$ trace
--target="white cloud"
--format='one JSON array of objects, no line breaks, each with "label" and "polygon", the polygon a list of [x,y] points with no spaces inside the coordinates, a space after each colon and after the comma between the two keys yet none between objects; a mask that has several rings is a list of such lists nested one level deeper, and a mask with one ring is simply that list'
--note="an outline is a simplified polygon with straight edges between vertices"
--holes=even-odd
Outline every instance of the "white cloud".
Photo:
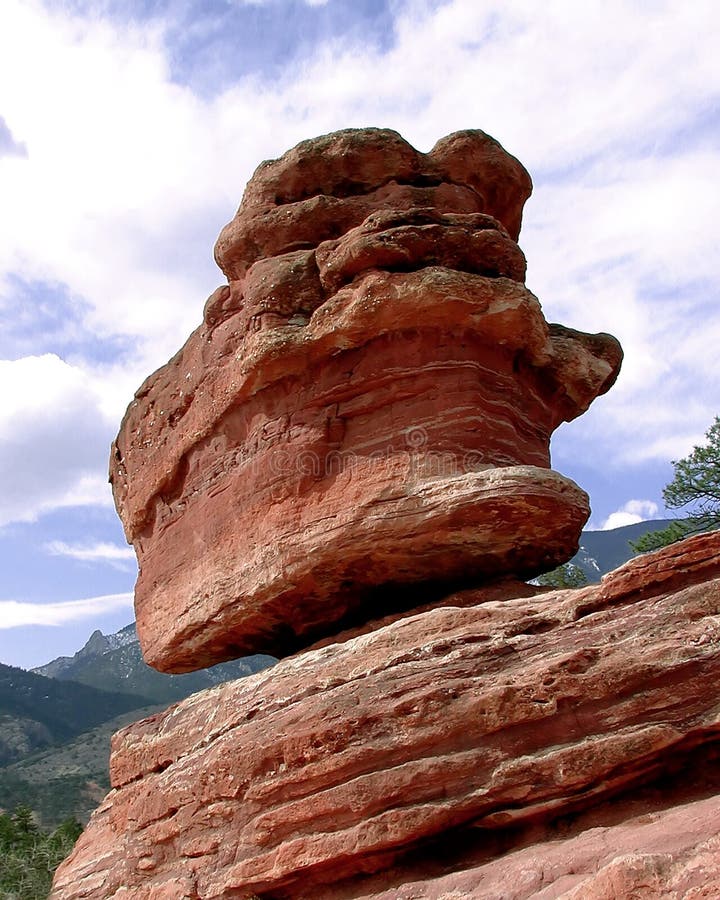
[{"label": "white cloud", "polygon": [[640,500],[634,499],[628,501],[618,510],[610,514],[601,525],[599,530],[608,530],[657,518],[659,511],[658,503],[648,500]]},{"label": "white cloud", "polygon": [[[710,4],[670,9],[649,18],[631,4],[613,3],[615,15],[581,5],[547,3],[535,13],[525,3],[479,4],[457,0],[432,11],[426,4],[404,3],[397,21],[398,43],[387,55],[339,41],[318,47],[316,57],[275,85],[244,79],[214,100],[202,100],[172,81],[161,27],[109,27],[99,19],[83,20],[50,15],[37,3],[8,0],[0,65],[8,84],[4,115],[27,144],[31,159],[6,170],[4,208],[11,210],[0,245],[6,247],[7,267],[31,269],[68,283],[93,306],[93,323],[103,329],[161,341],[164,354],[198,319],[204,298],[215,286],[210,264],[199,273],[185,261],[182,247],[176,244],[174,266],[166,263],[174,241],[188,245],[187,222],[205,223],[194,239],[207,245],[191,248],[208,259],[218,227],[233,213],[247,176],[262,157],[284,152],[295,140],[348,124],[389,123],[425,149],[451,129],[479,125],[498,135],[533,170],[544,171],[606,158],[610,169],[594,186],[575,175],[558,190],[554,225],[564,226],[571,259],[579,242],[567,225],[594,190],[598,214],[611,219],[605,250],[617,251],[627,233],[665,221],[665,231],[678,231],[673,215],[655,215],[659,203],[675,192],[706,221],[712,201],[710,192],[695,189],[714,164],[714,152],[692,179],[696,160],[686,164],[671,178],[666,162],[647,160],[648,151],[634,144],[658,140],[666,128],[681,125],[707,92],[709,58],[714,58],[709,35],[697,30],[715,11]],[[22,49],[34,45],[45,62],[42,71],[54,71],[50,84]],[[673,41],[658,45],[647,38],[655,32],[672,32]],[[696,244],[692,259],[703,259],[702,245]],[[662,258],[688,265],[682,254]],[[685,246],[696,229],[684,227]],[[639,188],[635,177],[646,166]]]},{"label": "white cloud", "polygon": [[[300,139],[342,127],[374,124],[395,127],[422,150],[455,128],[483,127],[525,163],[537,181],[520,240],[529,258],[529,281],[550,317],[584,329],[614,331],[625,345],[626,362],[619,384],[597,410],[571,426],[575,442],[602,461],[623,465],[682,456],[717,413],[714,348],[720,344],[720,305],[717,301],[717,208],[712,186],[720,161],[717,141],[700,133],[705,112],[715,106],[717,5],[709,0],[644,8],[619,0],[600,5],[512,0],[396,3],[396,38],[389,52],[336,37],[272,82],[246,77],[223,88],[216,97],[202,97],[171,77],[172,21],[121,25],[47,8],[38,0],[4,0],[0,7],[0,112],[14,139],[28,155],[0,158],[0,303],[12,304],[9,275],[60,283],[88,305],[84,325],[101,336],[130,335],[137,350],[132,359],[100,367],[88,361],[28,363],[42,384],[13,368],[8,410],[1,410],[0,473],[8,485],[0,496],[0,521],[30,520],[50,509],[81,502],[109,502],[104,477],[108,446],[123,408],[144,376],[170,356],[200,319],[204,299],[223,278],[211,261],[212,241],[237,207],[245,182],[261,159],[278,155]],[[44,378],[52,367],[58,385]]]},{"label": "white cloud", "polygon": [[[190,91],[172,83],[158,28],[114,27],[98,18],[84,20],[59,13],[50,14],[37,2],[6,0],[0,13],[0,80],[15,87],[4,91],[3,114],[14,135],[27,146],[28,160],[1,160],[0,181],[4,213],[0,228],[0,267],[23,277],[60,282],[91,303],[88,324],[102,334],[124,333],[159,340],[169,329],[174,339],[191,329],[205,289],[195,272],[180,265],[185,250],[173,245],[173,234],[218,208],[217,175],[203,177],[216,136],[205,121],[206,113]],[[30,63],[21,47],[32,46],[43,66]],[[173,249],[177,254],[176,266],[167,258]],[[201,254],[210,259],[210,245]]]},{"label": "white cloud", "polygon": [[98,542],[91,544],[72,544],[59,540],[55,540],[45,544],[45,550],[52,555],[67,557],[81,562],[98,563],[108,563],[116,566],[120,565],[124,569],[128,568],[127,563],[135,563],[135,551],[130,547],[121,546],[108,542]]},{"label": "white cloud", "polygon": [[3,117],[0,114],[0,156],[6,155],[11,156],[18,156],[27,157],[27,149],[23,145],[16,142]]},{"label": "white cloud", "polygon": [[0,601],[0,630],[29,626],[60,626],[73,622],[96,619],[101,615],[124,609],[132,610],[133,593],[122,593],[71,601],[41,604],[10,600]]},{"label": "white cloud", "polygon": [[596,164],[575,182],[542,187],[532,207],[537,216],[528,220],[523,243],[529,258],[529,286],[539,294],[548,317],[590,331],[611,330],[624,345],[625,359],[618,383],[597,409],[571,427],[576,438],[597,454],[625,463],[674,459],[685,454],[717,412],[713,347],[720,343],[720,306],[715,285],[716,240],[711,225],[718,204],[705,187],[720,161],[720,153],[678,148],[676,156],[643,160],[629,158],[624,166]]},{"label": "white cloud", "polygon": [[[232,0],[230,1],[242,6],[266,6],[275,4],[280,5],[282,4],[282,0]],[[321,7],[328,4],[330,0],[304,0],[305,4],[310,7]]]},{"label": "white cloud", "polygon": [[114,425],[102,412],[102,401],[88,374],[51,354],[0,362],[0,526],[15,521],[33,521],[45,511],[62,507],[111,503],[110,492],[103,469],[106,465]]}]

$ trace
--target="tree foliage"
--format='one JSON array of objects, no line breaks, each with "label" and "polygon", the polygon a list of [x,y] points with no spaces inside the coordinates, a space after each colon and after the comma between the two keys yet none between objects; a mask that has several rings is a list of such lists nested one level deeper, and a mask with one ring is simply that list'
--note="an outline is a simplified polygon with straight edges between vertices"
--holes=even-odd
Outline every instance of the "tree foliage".
[{"label": "tree foliage", "polygon": [[[12,809],[20,804],[31,806],[37,819],[44,828],[54,828],[69,817],[82,819],[88,817],[100,799],[110,788],[108,772],[87,771],[53,776],[52,770],[57,764],[52,757],[44,755],[37,760],[35,771],[31,771],[30,777],[24,777],[25,771],[21,765],[10,768],[0,768],[0,808]],[[42,761],[46,763],[48,771],[45,779],[38,777],[37,771]],[[78,767],[83,766],[83,760],[78,760]]]},{"label": "tree foliage", "polygon": [[566,563],[557,567],[553,570],[538,577],[535,581],[540,585],[555,588],[575,588],[584,586],[587,582],[587,577],[580,567],[572,563]]},{"label": "tree foliage", "polygon": [[715,420],[707,432],[705,443],[695,447],[688,456],[678,461],[673,461],[674,479],[664,488],[663,495],[665,505],[672,509],[688,508],[688,514],[684,519],[671,523],[667,528],[646,534],[630,546],[637,552],[644,552],[665,546],[695,533],[717,529],[720,525],[720,416],[716,416]]},{"label": "tree foliage", "polygon": [[87,685],[45,677],[25,670],[0,663],[0,714],[40,723],[47,731],[50,738],[58,743],[66,741],[121,714],[152,704],[147,698],[122,693],[99,690]]},{"label": "tree foliage", "polygon": [[39,828],[29,807],[19,805],[13,814],[0,814],[0,899],[5,900],[45,900],[49,893],[55,869],[70,852],[82,830],[82,825],[70,818],[49,834]]}]

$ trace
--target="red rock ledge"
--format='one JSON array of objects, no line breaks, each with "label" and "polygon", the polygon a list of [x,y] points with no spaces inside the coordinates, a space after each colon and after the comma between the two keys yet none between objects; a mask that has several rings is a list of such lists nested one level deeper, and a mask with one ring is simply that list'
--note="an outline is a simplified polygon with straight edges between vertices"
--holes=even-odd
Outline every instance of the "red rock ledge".
[{"label": "red rock ledge", "polygon": [[352,898],[508,898],[712,897],[720,884],[718,821],[720,726],[720,533],[697,537],[629,563],[593,586],[501,601],[476,596],[478,606],[438,608],[397,621],[368,634],[283,660],[269,671],[201,693],[114,736],[111,765],[113,788],[55,878],[54,900],[81,898],[261,898],[265,900],[348,900]]}]

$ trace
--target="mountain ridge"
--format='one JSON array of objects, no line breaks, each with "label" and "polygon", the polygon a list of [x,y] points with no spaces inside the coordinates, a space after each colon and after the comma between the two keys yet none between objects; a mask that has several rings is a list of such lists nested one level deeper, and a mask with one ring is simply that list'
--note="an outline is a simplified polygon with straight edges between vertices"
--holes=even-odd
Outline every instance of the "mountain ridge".
[{"label": "mountain ridge", "polygon": [[135,624],[131,623],[117,632],[106,635],[100,629],[96,629],[90,636],[85,644],[72,656],[60,656],[41,666],[33,667],[30,671],[49,677],[59,677],[61,673],[70,669],[77,660],[108,652],[133,643],[137,640]]},{"label": "mountain ridge", "polygon": [[581,569],[587,577],[589,583],[599,582],[603,576],[629,560],[635,553],[630,545],[630,541],[635,541],[644,534],[661,530],[667,527],[675,519],[656,519],[634,523],[612,529],[600,530],[586,530],[582,532],[578,551],[569,562]]},{"label": "mountain ridge", "polygon": [[71,681],[131,695],[140,695],[155,703],[172,703],[198,691],[232,679],[244,677],[272,664],[273,657],[261,655],[247,657],[220,664],[210,668],[180,675],[170,675],[156,671],[143,661],[134,622],[113,634],[105,635],[98,630],[94,631],[84,646],[72,657],[60,657],[32,670],[37,674],[63,681]]},{"label": "mountain ridge", "polygon": [[0,764],[5,765],[41,747],[47,747],[65,742],[113,717],[148,705],[152,702],[149,698],[124,692],[106,691],[90,685],[58,680],[0,663],[0,721],[3,727],[0,731]]}]

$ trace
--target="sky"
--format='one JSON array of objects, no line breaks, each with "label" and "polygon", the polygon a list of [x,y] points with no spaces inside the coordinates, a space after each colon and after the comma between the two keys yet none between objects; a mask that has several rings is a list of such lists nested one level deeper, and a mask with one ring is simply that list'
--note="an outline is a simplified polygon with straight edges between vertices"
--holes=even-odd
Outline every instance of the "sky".
[{"label": "sky", "polygon": [[580,419],[560,427],[552,441],[553,465],[590,493],[593,529],[666,516],[661,489],[672,478],[672,461],[690,452],[718,414],[720,146],[720,8],[715,1],[525,0],[1,0],[0,16],[0,662],[28,667],[77,651],[95,628],[112,632],[131,621],[135,563],[112,505],[107,479],[108,448],[133,393],[147,375],[174,354],[201,319],[204,301],[224,279],[212,259],[213,242],[238,205],[246,182],[260,160],[276,157],[302,139],[347,127],[393,127],[422,152],[457,129],[480,128],[496,137],[531,173],[536,188],[526,208],[520,242],[528,260],[527,286],[539,297],[547,318],[589,332],[608,331],[619,337],[627,356],[617,385]]}]

